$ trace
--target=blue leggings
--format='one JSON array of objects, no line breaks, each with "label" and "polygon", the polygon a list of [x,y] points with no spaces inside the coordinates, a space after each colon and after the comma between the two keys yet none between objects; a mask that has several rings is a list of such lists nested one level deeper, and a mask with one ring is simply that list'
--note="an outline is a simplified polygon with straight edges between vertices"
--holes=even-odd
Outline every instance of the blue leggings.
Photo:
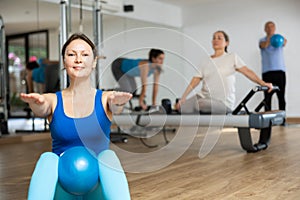
[{"label": "blue leggings", "polygon": [[130,200],[130,196],[129,189],[126,177],[119,160],[114,152],[110,150],[105,150],[98,155],[99,171],[99,176],[100,182],[95,190],[89,193],[82,196],[77,196],[69,193],[64,190],[60,185],[58,181],[58,168],[59,156],[51,152],[43,153],[37,163],[31,179],[28,195],[28,200],[73,200]]}]

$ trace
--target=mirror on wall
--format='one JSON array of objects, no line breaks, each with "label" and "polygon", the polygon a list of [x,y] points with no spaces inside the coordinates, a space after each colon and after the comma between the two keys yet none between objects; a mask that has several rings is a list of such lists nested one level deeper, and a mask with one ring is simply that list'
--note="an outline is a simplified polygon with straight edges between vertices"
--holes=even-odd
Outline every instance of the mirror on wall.
[{"label": "mirror on wall", "polygon": [[[48,58],[48,31],[46,30],[44,31],[33,32],[9,36],[7,36],[7,50],[8,62],[9,86],[9,117],[26,117],[30,116],[30,109],[28,109],[28,105],[20,100],[19,95],[21,93],[28,93],[28,80],[27,78],[28,74],[32,72],[33,68],[26,67],[28,63],[34,61],[38,63],[39,59]],[[36,65],[35,68],[39,68],[39,65]]]}]

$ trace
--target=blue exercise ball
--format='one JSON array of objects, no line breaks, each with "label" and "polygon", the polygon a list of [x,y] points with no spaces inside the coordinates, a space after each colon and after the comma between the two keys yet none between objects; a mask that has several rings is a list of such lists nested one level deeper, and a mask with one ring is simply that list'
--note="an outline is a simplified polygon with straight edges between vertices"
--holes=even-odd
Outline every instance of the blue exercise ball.
[{"label": "blue exercise ball", "polygon": [[64,189],[68,192],[74,195],[83,195],[89,192],[94,190],[97,186],[99,182],[99,170],[98,161],[94,153],[90,150],[84,147],[78,146],[79,147],[74,147],[67,150],[62,154],[59,160],[58,171],[58,178],[59,182]]},{"label": "blue exercise ball", "polygon": [[270,41],[271,45],[276,48],[283,46],[284,42],[284,37],[282,35],[278,34],[274,34],[271,38]]}]

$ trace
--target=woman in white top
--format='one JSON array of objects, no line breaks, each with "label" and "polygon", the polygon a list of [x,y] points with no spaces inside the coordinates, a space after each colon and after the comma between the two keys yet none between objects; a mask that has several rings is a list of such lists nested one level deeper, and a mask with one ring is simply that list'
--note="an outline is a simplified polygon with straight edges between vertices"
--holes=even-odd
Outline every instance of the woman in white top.
[{"label": "woman in white top", "polygon": [[[176,105],[176,108],[182,113],[196,113],[219,114],[224,114],[232,111],[235,103],[235,71],[240,72],[252,81],[262,86],[267,86],[271,92],[272,88],[272,83],[267,83],[262,80],[250,69],[249,69],[238,55],[234,53],[228,53],[227,48],[229,44],[229,36],[223,31],[218,31],[213,34],[212,44],[214,51],[214,53],[209,61],[200,67],[198,71],[199,73],[193,77],[190,83],[183,94],[181,98]],[[200,92],[188,99],[186,99],[189,94],[195,87],[199,85],[202,80],[202,87]]]}]

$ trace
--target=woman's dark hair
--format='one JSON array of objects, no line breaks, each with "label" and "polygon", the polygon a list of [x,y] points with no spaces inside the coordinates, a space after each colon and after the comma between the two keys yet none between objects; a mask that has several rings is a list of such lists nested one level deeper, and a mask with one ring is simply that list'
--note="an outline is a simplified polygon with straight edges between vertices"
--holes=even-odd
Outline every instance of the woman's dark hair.
[{"label": "woman's dark hair", "polygon": [[[223,34],[224,37],[226,42],[229,42],[229,37],[227,33],[224,32],[226,31],[224,31],[220,30],[215,32],[218,33],[218,32]],[[227,49],[228,46],[225,47],[225,52],[227,53],[228,52]]]},{"label": "woman's dark hair", "polygon": [[26,68],[26,69],[31,70],[32,70],[39,67],[39,64],[35,61],[34,61],[27,63]]},{"label": "woman's dark hair", "polygon": [[164,52],[162,50],[158,49],[151,49],[149,52],[149,61],[152,62],[152,58],[155,58],[162,54],[164,54]]},{"label": "woman's dark hair", "polygon": [[94,56],[95,59],[97,56],[97,50],[95,45],[94,44],[85,34],[81,33],[74,33],[74,35],[73,33],[65,43],[62,48],[62,53],[61,51],[63,59],[64,59],[65,55],[66,47],[73,41],[77,39],[83,40],[84,41],[88,43],[92,49]]}]

